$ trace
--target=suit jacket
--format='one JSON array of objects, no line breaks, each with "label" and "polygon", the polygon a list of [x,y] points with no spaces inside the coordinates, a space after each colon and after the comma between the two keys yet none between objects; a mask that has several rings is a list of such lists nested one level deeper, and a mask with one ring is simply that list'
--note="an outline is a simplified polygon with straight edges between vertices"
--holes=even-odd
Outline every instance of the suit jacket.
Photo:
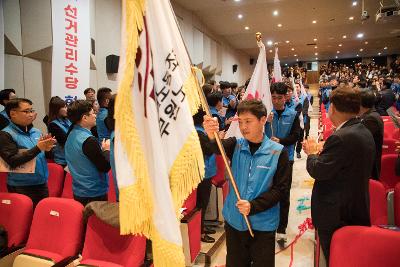
[{"label": "suit jacket", "polygon": [[396,100],[395,95],[391,89],[389,88],[379,92],[377,97],[378,99],[378,103],[376,106],[376,111],[382,116],[388,116],[388,114],[386,110],[392,106],[395,102]]},{"label": "suit jacket", "polygon": [[380,176],[381,164],[382,149],[384,133],[384,125],[383,121],[381,117],[373,107],[372,109],[360,116],[360,118],[362,123],[371,133],[373,137],[375,143],[375,147],[376,155],[372,170],[371,177],[378,180]]},{"label": "suit jacket", "polygon": [[375,153],[375,146],[373,138],[370,132],[361,124],[359,119],[353,118],[345,123],[342,127],[331,135],[325,142],[322,152],[318,155],[309,155],[307,159],[307,171],[315,180],[312,193],[311,207],[313,223],[317,229],[329,230],[333,231],[345,225],[359,225],[370,226],[369,198],[369,180],[371,173],[371,168],[374,161]]}]

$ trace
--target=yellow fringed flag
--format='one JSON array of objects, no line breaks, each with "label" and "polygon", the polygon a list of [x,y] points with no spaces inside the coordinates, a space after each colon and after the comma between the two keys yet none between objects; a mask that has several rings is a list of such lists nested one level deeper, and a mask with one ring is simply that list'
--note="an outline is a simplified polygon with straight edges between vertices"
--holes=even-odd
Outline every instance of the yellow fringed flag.
[{"label": "yellow fringed flag", "polygon": [[123,0],[121,54],[119,70],[119,84],[115,110],[116,127],[115,132],[115,158],[118,183],[120,191],[120,216],[121,234],[142,234],[152,240],[154,263],[156,267],[167,266],[176,267],[185,266],[178,217],[179,210],[184,201],[201,180],[204,174],[204,161],[199,141],[193,123],[192,116],[198,109],[200,101],[196,86],[196,80],[192,73],[189,59],[174,16],[169,0]]}]

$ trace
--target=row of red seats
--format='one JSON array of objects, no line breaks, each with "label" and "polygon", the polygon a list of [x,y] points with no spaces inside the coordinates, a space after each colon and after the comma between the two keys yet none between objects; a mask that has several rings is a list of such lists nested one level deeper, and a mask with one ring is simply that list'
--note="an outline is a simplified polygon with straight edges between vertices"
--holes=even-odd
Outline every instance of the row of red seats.
[{"label": "row of red seats", "polygon": [[82,257],[79,261],[81,265],[106,266],[114,267],[123,266],[141,266],[144,261],[146,245],[145,237],[129,235],[121,236],[118,229],[103,222],[94,215],[90,216],[86,226],[86,232],[84,242],[82,243],[85,228],[83,218],[83,206],[78,202],[72,199],[56,198],[50,197],[40,201],[35,210],[32,218],[33,208],[32,201],[26,196],[13,193],[0,193],[0,224],[4,226],[8,233],[8,244],[9,250],[23,246],[26,242],[26,246],[0,259],[0,264],[11,260],[13,267],[31,266],[38,262],[43,262],[45,267],[58,263],[66,263],[76,259],[83,246]]}]

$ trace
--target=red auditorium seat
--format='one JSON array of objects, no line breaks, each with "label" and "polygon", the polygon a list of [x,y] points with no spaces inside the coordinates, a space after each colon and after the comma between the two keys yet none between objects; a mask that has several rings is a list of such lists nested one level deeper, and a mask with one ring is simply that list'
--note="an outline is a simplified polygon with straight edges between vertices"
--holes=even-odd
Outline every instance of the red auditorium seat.
[{"label": "red auditorium seat", "polygon": [[183,248],[185,257],[185,262],[186,266],[191,266],[196,258],[200,252],[201,246],[201,211],[196,208],[197,196],[197,189],[195,189],[189,196],[184,203],[182,207],[187,208],[183,213],[184,217],[181,219],[181,223],[180,225],[183,244]]},{"label": "red auditorium seat", "polygon": [[62,198],[66,198],[73,199],[72,181],[72,176],[68,171],[65,176],[64,184],[62,194]]},{"label": "red auditorium seat", "polygon": [[37,266],[36,264],[42,264],[38,266],[50,266],[49,264],[54,264],[71,257],[77,256],[82,244],[83,230],[83,206],[78,202],[73,200],[60,198],[50,198],[52,197],[41,200],[35,210],[28,240],[26,247],[22,253],[16,257],[13,266],[15,267]]},{"label": "red auditorium seat", "polygon": [[396,130],[394,123],[392,121],[384,123],[384,139],[391,138],[392,138],[394,133]]},{"label": "red auditorium seat", "polygon": [[396,154],[396,140],[391,138],[388,138],[383,140],[382,149],[382,155],[392,154]]},{"label": "red auditorium seat", "polygon": [[111,169],[108,173],[109,181],[108,200],[110,202],[116,202],[116,194],[114,181],[112,172]]},{"label": "red auditorium seat", "polygon": [[8,236],[8,243],[7,245],[9,248],[25,244],[28,238],[29,230],[32,219],[33,211],[33,205],[31,199],[25,195],[13,193],[0,193],[0,225],[4,226],[7,232]]},{"label": "red auditorium seat", "polygon": [[64,182],[64,170],[62,166],[55,163],[48,163],[48,172],[49,170],[48,182],[49,196],[52,197],[60,197],[62,193]]},{"label": "red auditorium seat", "polygon": [[395,175],[395,163],[398,156],[397,154],[389,154],[387,155],[382,155],[381,166],[380,180],[384,185],[386,189],[390,189],[394,188],[397,182],[400,182],[400,177]]},{"label": "red auditorium seat", "polygon": [[377,227],[348,226],[340,229],[335,232],[332,239],[330,251],[330,258],[329,267],[390,267],[399,266],[400,244],[400,232],[384,229]]},{"label": "red auditorium seat", "polygon": [[400,183],[397,183],[395,187],[394,194],[394,215],[395,225],[398,227],[400,227]]},{"label": "red auditorium seat", "polygon": [[388,223],[388,214],[386,192],[384,185],[381,182],[373,180],[369,180],[370,207],[370,212],[371,224],[374,225],[387,225]]},{"label": "red auditorium seat", "polygon": [[121,236],[119,228],[115,228],[103,222],[93,214],[88,221],[85,240],[82,255],[82,259],[79,266],[84,265],[108,267],[127,266],[135,267],[136,266],[141,266],[144,262],[146,246],[146,237],[129,235]]},{"label": "red auditorium seat", "polygon": [[7,173],[1,172],[0,173],[0,192],[8,192],[7,185]]}]

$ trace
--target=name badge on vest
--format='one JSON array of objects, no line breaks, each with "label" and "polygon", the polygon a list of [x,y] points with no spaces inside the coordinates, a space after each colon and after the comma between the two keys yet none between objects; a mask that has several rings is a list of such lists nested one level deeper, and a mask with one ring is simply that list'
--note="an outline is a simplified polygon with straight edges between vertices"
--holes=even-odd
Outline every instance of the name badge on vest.
[{"label": "name badge on vest", "polygon": [[[14,169],[10,168],[10,167],[0,156],[0,172],[22,173],[35,173],[36,161],[36,157],[29,161],[25,163],[20,165]],[[25,149],[20,149],[19,152],[20,153],[28,150]]]}]

